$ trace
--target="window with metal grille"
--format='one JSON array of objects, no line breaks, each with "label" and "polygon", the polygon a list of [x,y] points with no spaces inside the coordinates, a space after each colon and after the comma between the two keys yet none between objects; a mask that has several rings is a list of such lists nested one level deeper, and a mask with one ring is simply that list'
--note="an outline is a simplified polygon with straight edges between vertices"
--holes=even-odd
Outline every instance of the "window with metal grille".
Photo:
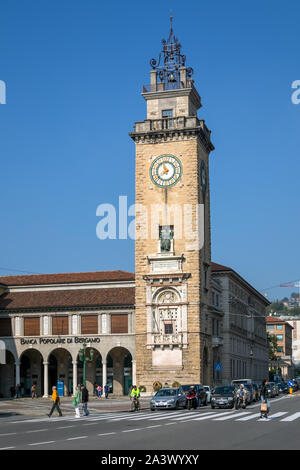
[{"label": "window with metal grille", "polygon": [[128,333],[128,315],[126,314],[122,314],[120,315],[116,314],[112,314],[111,317],[111,333],[113,334],[124,333]]},{"label": "window with metal grille", "polygon": [[67,335],[69,334],[68,321],[68,316],[57,316],[52,318],[52,334],[55,335]]},{"label": "window with metal grille", "polygon": [[98,316],[96,315],[84,315],[82,316],[81,317],[81,333],[84,334],[98,334]]},{"label": "window with metal grille", "polygon": [[29,318],[24,318],[24,336],[39,336],[40,334],[40,318],[38,317],[27,317]]},{"label": "window with metal grille", "polygon": [[173,326],[173,322],[164,322],[164,334],[173,334],[174,330]]}]

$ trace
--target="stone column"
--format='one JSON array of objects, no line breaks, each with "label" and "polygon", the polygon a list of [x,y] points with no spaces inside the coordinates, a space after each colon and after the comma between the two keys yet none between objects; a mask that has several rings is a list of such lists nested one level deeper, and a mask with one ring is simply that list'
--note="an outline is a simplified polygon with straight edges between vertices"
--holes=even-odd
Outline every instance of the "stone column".
[{"label": "stone column", "polygon": [[49,363],[47,362],[43,362],[44,368],[44,393],[43,397],[46,398],[48,397],[48,365]]},{"label": "stone column", "polygon": [[106,385],[107,381],[107,365],[106,358],[104,362],[102,359],[102,382],[103,394],[104,392],[104,386]]},{"label": "stone column", "polygon": [[132,385],[137,385],[136,382],[136,360],[132,360]]},{"label": "stone column", "polygon": [[72,362],[73,366],[73,397],[75,394],[76,386],[78,385],[77,380],[77,360]]},{"label": "stone column", "polygon": [[19,383],[20,385],[20,362],[18,358],[15,363],[16,371],[16,381],[15,385],[16,387]]}]

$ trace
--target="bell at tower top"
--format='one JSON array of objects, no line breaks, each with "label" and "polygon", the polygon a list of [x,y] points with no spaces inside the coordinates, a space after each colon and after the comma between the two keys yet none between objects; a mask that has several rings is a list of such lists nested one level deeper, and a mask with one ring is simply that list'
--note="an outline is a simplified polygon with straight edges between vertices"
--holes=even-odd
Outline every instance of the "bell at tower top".
[{"label": "bell at tower top", "polygon": [[142,96],[147,100],[147,119],[157,119],[165,117],[169,114],[169,117],[188,116],[197,116],[197,111],[201,106],[201,99],[197,91],[194,86],[194,80],[192,79],[193,71],[192,67],[186,67],[186,56],[181,53],[182,47],[174,33],[173,29],[172,16],[170,16],[170,32],[167,40],[162,39],[162,48],[158,60],[151,59],[150,64],[152,68],[150,75],[150,85],[144,85]]}]

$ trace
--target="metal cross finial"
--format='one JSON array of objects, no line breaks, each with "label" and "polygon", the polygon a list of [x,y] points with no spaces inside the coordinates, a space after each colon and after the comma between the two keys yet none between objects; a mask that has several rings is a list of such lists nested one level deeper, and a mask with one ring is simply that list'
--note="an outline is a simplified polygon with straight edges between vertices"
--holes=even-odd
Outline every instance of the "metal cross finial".
[{"label": "metal cross finial", "polygon": [[171,34],[173,32],[172,23],[173,19],[172,10],[170,10],[170,22],[171,26],[170,30],[171,28]]}]

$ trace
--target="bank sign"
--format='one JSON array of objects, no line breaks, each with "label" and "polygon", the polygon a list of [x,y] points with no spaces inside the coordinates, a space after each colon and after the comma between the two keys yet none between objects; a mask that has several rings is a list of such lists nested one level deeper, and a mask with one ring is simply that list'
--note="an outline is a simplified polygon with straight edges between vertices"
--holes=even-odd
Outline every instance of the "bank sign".
[{"label": "bank sign", "polygon": [[85,337],[78,337],[56,338],[52,338],[41,337],[37,338],[21,338],[20,340],[20,344],[23,345],[35,345],[39,344],[42,345],[55,344],[66,345],[70,344],[91,343],[100,343],[100,338],[96,337],[97,338]]}]

